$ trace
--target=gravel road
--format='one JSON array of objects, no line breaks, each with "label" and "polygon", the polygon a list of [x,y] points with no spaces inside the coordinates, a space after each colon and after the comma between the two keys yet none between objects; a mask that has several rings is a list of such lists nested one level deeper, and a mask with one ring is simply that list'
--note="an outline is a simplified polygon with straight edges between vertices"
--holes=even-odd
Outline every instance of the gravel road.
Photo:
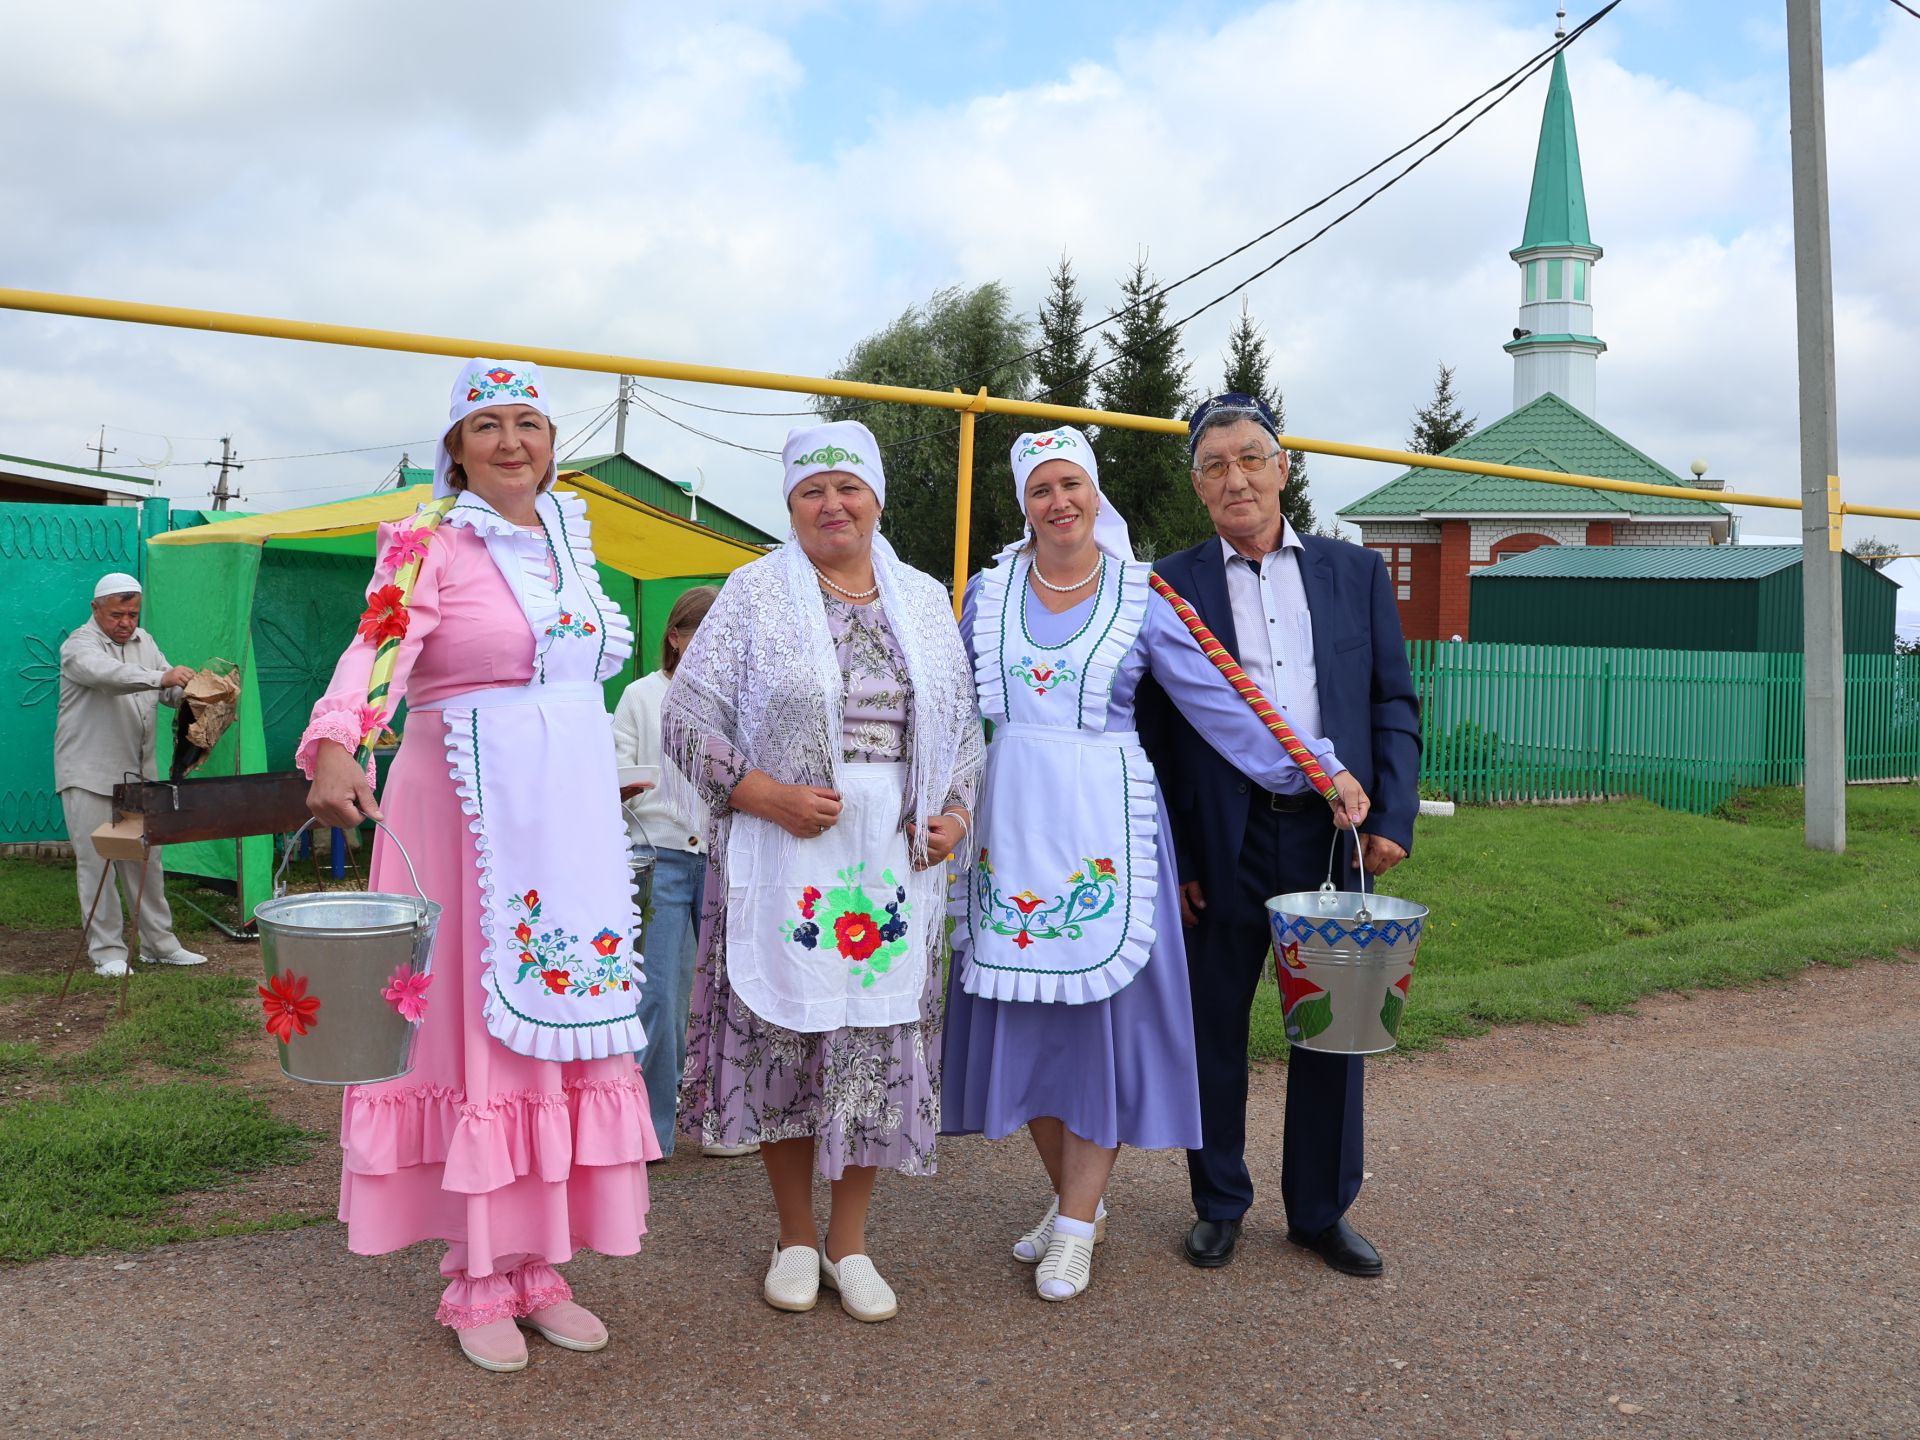
[{"label": "gravel road", "polygon": [[825,1300],[811,1315],[779,1315],[756,1298],[771,1222],[758,1163],[682,1156],[653,1170],[655,1234],[639,1259],[580,1258],[567,1273],[615,1335],[608,1351],[583,1357],[531,1341],[534,1365],[518,1376],[483,1375],[430,1320],[439,1284],[429,1247],[375,1260],[349,1256],[336,1226],[0,1269],[0,1422],[9,1436],[690,1436],[1742,1437],[1920,1435],[1920,964],[1824,970],[1753,991],[1661,998],[1574,1029],[1518,1029],[1372,1067],[1368,1115],[1370,1178],[1352,1217],[1388,1260],[1383,1280],[1349,1280],[1286,1244],[1277,1191],[1284,1072],[1255,1077],[1252,1160],[1261,1196],[1231,1267],[1195,1272],[1177,1249],[1190,1217],[1180,1155],[1124,1155],[1092,1291],[1071,1305],[1042,1304],[1006,1248],[1045,1201],[1025,1142],[943,1144],[940,1178],[883,1178],[870,1247],[902,1298],[897,1322],[859,1326]]}]

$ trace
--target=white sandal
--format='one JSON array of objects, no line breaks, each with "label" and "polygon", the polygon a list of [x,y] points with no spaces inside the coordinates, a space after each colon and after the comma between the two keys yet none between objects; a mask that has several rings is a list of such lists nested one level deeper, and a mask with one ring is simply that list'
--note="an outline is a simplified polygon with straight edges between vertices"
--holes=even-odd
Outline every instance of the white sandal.
[{"label": "white sandal", "polygon": [[815,1248],[802,1246],[779,1247],[777,1243],[763,1286],[763,1297],[770,1306],[782,1311],[798,1313],[810,1311],[817,1302],[823,1256]]},{"label": "white sandal", "polygon": [[[1044,1257],[1054,1231],[1054,1221],[1058,1214],[1058,1199],[1054,1198],[1041,1222],[1015,1242],[1012,1248],[1013,1257],[1022,1264],[1037,1264]],[[1095,1231],[1093,1240],[1096,1245],[1103,1240],[1106,1224],[1106,1208],[1103,1200],[1099,1205],[1094,1223]]]},{"label": "white sandal", "polygon": [[820,1253],[818,1277],[820,1282],[839,1293],[841,1307],[848,1315],[861,1322],[876,1323],[894,1318],[898,1312],[897,1297],[865,1254],[846,1255],[838,1264],[829,1260],[822,1249]]},{"label": "white sandal", "polygon": [[[1091,1238],[1064,1234],[1055,1230],[1047,1250],[1036,1271],[1036,1288],[1042,1300],[1061,1301],[1075,1298],[1086,1290],[1091,1281],[1094,1242]],[[1049,1293],[1049,1281],[1070,1287],[1066,1294]]]}]

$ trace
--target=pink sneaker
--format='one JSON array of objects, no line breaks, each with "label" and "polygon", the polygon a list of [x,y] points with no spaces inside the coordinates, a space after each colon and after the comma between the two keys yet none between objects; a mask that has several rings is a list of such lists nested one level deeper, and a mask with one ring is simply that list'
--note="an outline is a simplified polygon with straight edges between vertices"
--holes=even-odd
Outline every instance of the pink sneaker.
[{"label": "pink sneaker", "polygon": [[529,1363],[525,1341],[512,1319],[502,1319],[475,1327],[458,1329],[455,1333],[466,1358],[479,1367],[492,1372],[513,1372],[525,1369]]},{"label": "pink sneaker", "polygon": [[609,1341],[608,1331],[599,1319],[583,1307],[569,1300],[531,1311],[518,1322],[533,1329],[551,1344],[567,1349],[582,1352],[593,1352],[605,1348]]}]

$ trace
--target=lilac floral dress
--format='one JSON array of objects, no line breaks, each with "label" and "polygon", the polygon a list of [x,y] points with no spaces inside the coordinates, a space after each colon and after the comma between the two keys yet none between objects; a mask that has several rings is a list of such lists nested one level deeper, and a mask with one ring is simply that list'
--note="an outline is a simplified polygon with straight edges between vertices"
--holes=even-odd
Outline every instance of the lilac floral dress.
[{"label": "lilac floral dress", "polygon": [[[933,1173],[940,1117],[941,935],[934,926],[918,1023],[876,1028],[844,1028],[821,1034],[800,1033],[765,1022],[738,1000],[728,980],[725,889],[711,871],[704,902],[680,1108],[680,1129],[705,1144],[728,1145],[818,1137],[818,1170],[836,1180],[847,1166],[880,1166],[915,1175]],[[858,606],[825,596],[827,622],[843,678],[842,759],[849,762],[902,762],[912,754],[910,687],[905,659],[880,604]],[[733,788],[752,767],[738,752],[710,739],[696,783],[712,813],[725,813]],[[971,808],[977,769],[947,802]]]}]

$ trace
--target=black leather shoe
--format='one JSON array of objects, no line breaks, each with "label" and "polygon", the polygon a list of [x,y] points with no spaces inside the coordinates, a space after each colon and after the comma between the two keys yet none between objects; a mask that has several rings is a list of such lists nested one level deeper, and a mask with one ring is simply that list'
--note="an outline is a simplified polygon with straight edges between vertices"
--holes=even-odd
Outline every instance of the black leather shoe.
[{"label": "black leather shoe", "polygon": [[1224,1266],[1230,1262],[1241,1231],[1241,1223],[1239,1219],[1221,1220],[1200,1219],[1194,1224],[1184,1242],[1184,1253],[1191,1264],[1200,1268],[1216,1268]]},{"label": "black leather shoe", "polygon": [[1343,1218],[1315,1236],[1289,1226],[1287,1237],[1291,1243],[1314,1252],[1331,1268],[1346,1274],[1363,1277],[1375,1277],[1383,1274],[1384,1264],[1374,1247]]}]

